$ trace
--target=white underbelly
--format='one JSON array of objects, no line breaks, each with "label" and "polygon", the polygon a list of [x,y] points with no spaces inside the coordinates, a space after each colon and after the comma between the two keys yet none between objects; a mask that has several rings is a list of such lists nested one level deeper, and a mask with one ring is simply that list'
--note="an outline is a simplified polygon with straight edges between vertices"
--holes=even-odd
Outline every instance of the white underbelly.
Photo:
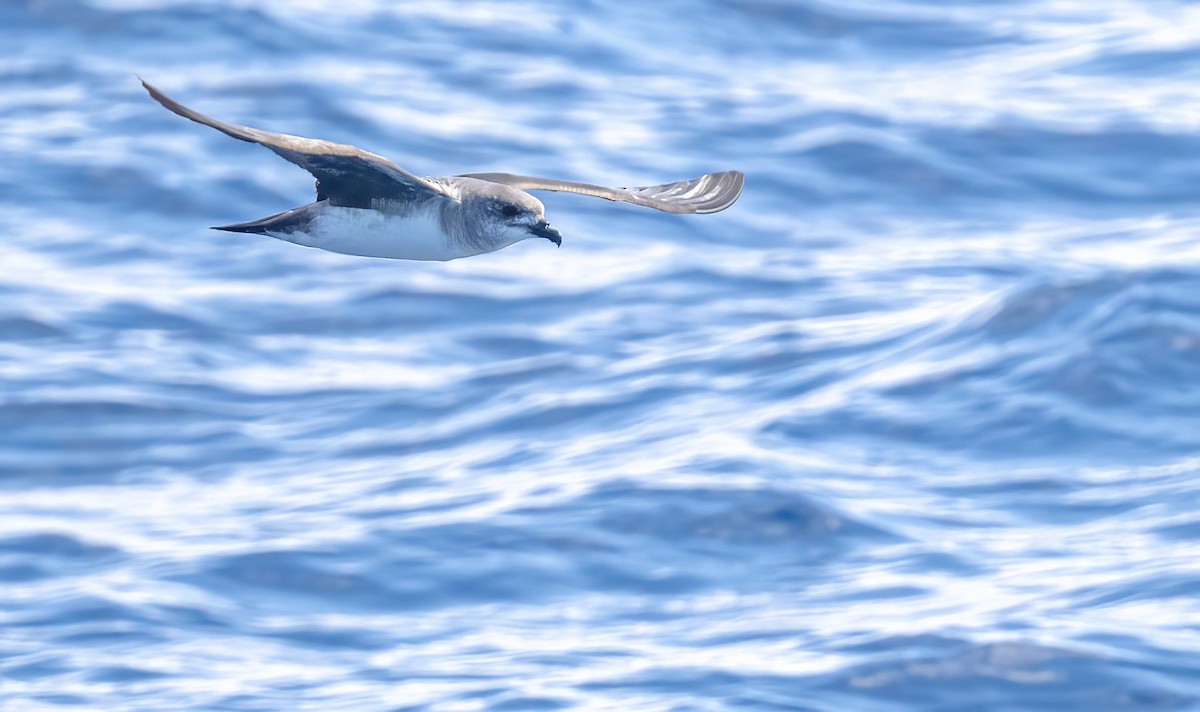
[{"label": "white underbelly", "polygon": [[274,237],[298,244],[350,255],[415,260],[448,260],[469,255],[442,231],[441,222],[433,211],[417,211],[407,216],[400,216],[375,210],[329,206],[309,222],[306,230],[287,233],[267,233]]}]

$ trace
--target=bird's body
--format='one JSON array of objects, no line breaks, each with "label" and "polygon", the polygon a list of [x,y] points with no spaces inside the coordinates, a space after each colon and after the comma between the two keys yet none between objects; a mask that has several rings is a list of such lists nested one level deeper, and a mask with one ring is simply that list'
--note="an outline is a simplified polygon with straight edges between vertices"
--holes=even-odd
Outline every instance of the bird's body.
[{"label": "bird's body", "polygon": [[347,145],[268,132],[224,123],[185,107],[143,81],[152,97],[171,111],[240,140],[257,143],[311,172],[317,180],[316,202],[259,220],[216,228],[221,230],[265,235],[293,243],[351,255],[414,260],[449,260],[494,251],[531,237],[542,237],[561,245],[561,235],[544,220],[544,205],[524,190],[537,189],[578,193],[680,213],[716,212],[730,206],[740,194],[744,177],[736,171],[706,175],[701,178],[645,188],[624,189],[498,173],[467,174],[440,178],[418,178],[384,158]]},{"label": "bird's body", "polygon": [[414,260],[447,260],[468,255],[444,229],[437,211],[431,206],[402,214],[383,210],[341,207],[322,202],[308,207],[306,219],[286,226],[276,226],[263,230],[263,234],[300,245],[351,255]]},{"label": "bird's body", "polygon": [[[527,215],[539,218],[536,222],[528,219],[514,230],[506,223],[489,216],[496,203],[481,197],[502,191],[521,192],[469,178],[439,179],[445,193],[432,193],[420,200],[374,199],[369,208],[348,207],[334,204],[327,199],[256,221],[216,228],[228,231],[264,234],[284,241],[344,254],[395,259],[444,261],[493,251],[534,235],[530,230],[538,230],[553,241],[561,238],[545,224],[538,226],[543,209],[537,200],[525,194],[523,202],[530,203]],[[466,200],[457,197],[465,192],[473,196]]]}]

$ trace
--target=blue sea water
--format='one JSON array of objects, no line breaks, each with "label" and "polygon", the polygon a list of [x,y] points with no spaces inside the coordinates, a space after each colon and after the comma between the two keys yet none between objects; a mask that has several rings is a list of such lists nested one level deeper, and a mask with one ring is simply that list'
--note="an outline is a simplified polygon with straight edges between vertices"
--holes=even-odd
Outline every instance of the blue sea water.
[{"label": "blue sea water", "polygon": [[[6,710],[1094,710],[1200,710],[1200,6],[1190,2],[770,0],[627,3],[188,0],[5,0],[0,8],[0,708]],[[147,99],[135,73],[201,110],[240,124],[358,144],[421,174],[498,170],[635,186],[737,167],[748,175],[743,200],[718,216],[677,216],[568,195],[541,194],[565,244],[531,241],[467,261],[418,263],[353,258],[206,228],[276,213],[312,200],[311,178],[267,152],[175,117]]]}]

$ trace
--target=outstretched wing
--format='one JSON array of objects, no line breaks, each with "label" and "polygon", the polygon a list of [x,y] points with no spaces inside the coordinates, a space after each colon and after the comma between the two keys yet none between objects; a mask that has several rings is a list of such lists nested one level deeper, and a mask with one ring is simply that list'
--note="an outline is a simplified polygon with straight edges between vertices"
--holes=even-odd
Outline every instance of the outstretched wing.
[{"label": "outstretched wing", "polygon": [[726,209],[738,199],[744,186],[744,175],[738,171],[727,171],[703,175],[698,178],[649,187],[613,188],[575,182],[501,173],[484,173],[462,174],[467,177],[508,185],[523,190],[544,190],[575,193],[639,205],[673,213],[690,214],[714,213]]},{"label": "outstretched wing", "polygon": [[260,130],[221,122],[182,105],[143,80],[142,84],[154,99],[173,113],[215,129],[233,138],[261,145],[311,173],[317,180],[317,201],[329,200],[332,205],[348,207],[370,208],[374,199],[414,200],[443,192],[430,182],[409,173],[381,156],[347,145]]}]

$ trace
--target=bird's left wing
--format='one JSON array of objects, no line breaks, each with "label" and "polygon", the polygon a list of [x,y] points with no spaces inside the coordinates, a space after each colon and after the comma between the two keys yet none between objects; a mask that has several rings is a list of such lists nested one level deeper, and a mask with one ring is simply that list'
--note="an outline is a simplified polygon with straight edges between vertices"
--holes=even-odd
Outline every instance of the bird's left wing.
[{"label": "bird's left wing", "polygon": [[542,190],[574,193],[634,204],[673,213],[690,214],[714,213],[726,209],[738,199],[744,186],[744,175],[738,171],[725,171],[655,186],[626,188],[614,188],[576,182],[502,173],[483,173],[463,174],[463,176],[511,186],[523,190]]},{"label": "bird's left wing", "polygon": [[374,199],[415,200],[435,194],[444,194],[441,188],[400,168],[384,157],[347,145],[327,141],[271,132],[222,122],[180,104],[143,80],[142,85],[156,101],[175,114],[215,129],[233,138],[261,145],[311,173],[317,180],[317,201],[329,199],[330,204],[348,207],[370,208]]}]

